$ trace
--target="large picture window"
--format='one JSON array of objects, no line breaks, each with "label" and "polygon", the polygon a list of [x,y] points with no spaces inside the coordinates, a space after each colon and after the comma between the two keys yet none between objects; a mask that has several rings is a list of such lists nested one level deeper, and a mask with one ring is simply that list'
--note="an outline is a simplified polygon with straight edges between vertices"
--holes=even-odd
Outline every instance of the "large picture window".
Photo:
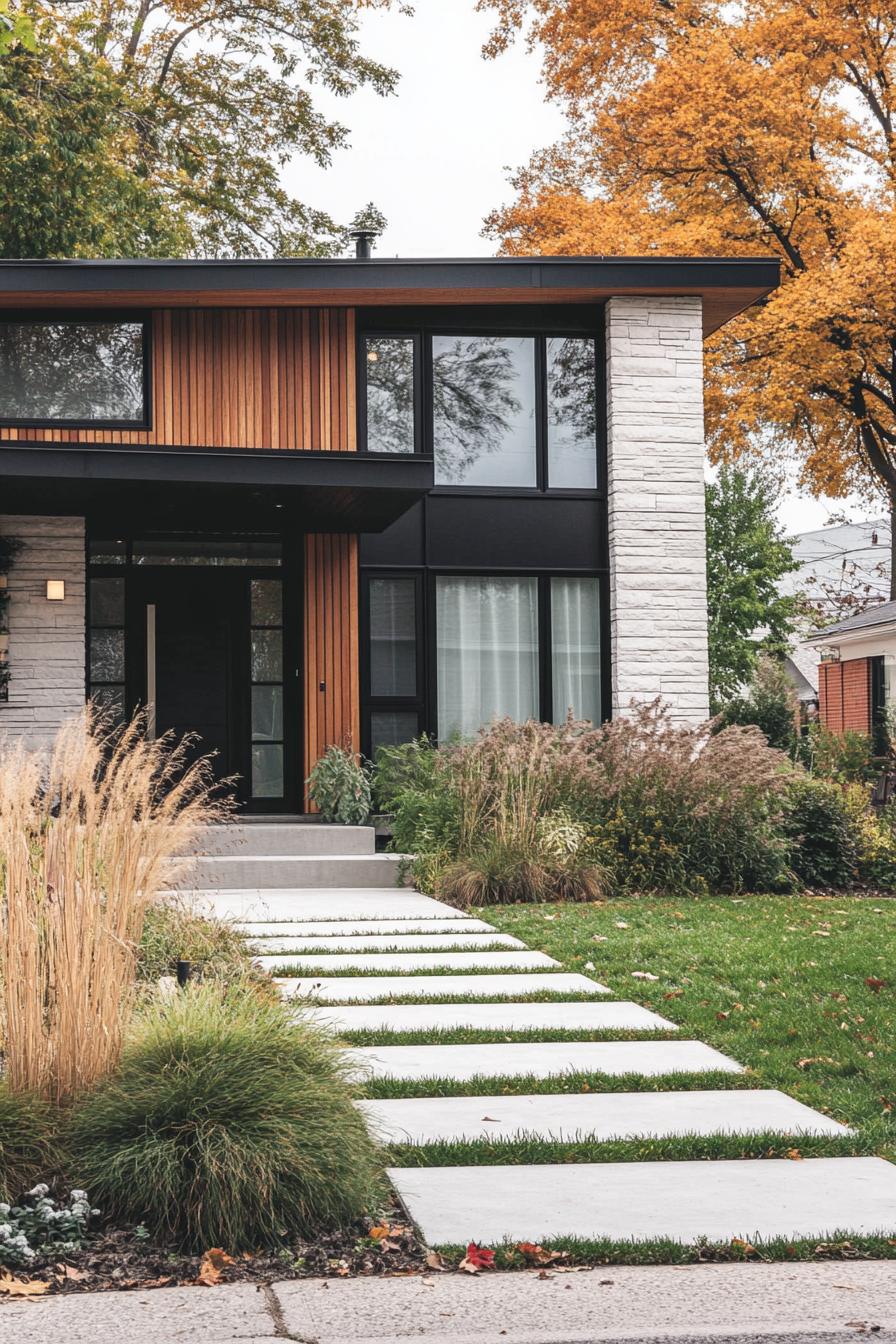
[{"label": "large picture window", "polygon": [[0,321],[0,424],[141,426],[147,422],[144,323],[140,321],[56,320],[5,321]]},{"label": "large picture window", "polygon": [[495,577],[438,577],[436,584],[438,735],[441,740],[470,737],[494,719],[507,716],[517,721],[540,717],[538,589],[537,579]]},{"label": "large picture window", "polygon": [[436,484],[533,488],[537,485],[535,359],[535,341],[533,337],[463,336],[433,336],[432,341],[432,410]]}]

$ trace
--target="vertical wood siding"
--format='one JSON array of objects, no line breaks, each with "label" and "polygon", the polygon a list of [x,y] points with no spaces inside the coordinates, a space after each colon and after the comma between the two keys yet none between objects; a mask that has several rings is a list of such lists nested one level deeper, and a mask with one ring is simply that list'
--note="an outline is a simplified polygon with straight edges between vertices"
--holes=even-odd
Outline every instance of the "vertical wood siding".
[{"label": "vertical wood siding", "polygon": [[356,752],[360,745],[358,583],[358,536],[343,534],[308,534],[305,539],[305,653],[304,676],[305,710],[305,776],[329,745],[345,746]]},{"label": "vertical wood siding", "polygon": [[822,662],[819,666],[819,716],[826,727],[834,732],[840,733],[850,730],[868,733],[872,731],[871,712],[871,672],[869,659],[862,658],[836,662]]},{"label": "vertical wood siding", "polygon": [[0,436],[11,441],[29,441],[331,451],[356,451],[354,310],[331,308],[251,309],[160,310],[152,313],[151,372],[152,425],[148,430],[0,428]]}]

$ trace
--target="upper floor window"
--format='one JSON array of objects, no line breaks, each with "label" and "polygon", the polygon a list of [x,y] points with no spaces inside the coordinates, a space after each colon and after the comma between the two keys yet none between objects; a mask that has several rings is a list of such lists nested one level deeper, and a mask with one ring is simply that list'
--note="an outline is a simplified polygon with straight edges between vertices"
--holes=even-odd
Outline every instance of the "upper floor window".
[{"label": "upper floor window", "polygon": [[[594,490],[598,485],[596,342],[593,338],[567,335],[535,335],[435,333],[428,337],[427,396],[421,399],[420,340],[412,335],[372,334],[365,336],[362,399],[366,429],[366,450],[373,452],[413,452],[431,437],[436,485],[529,490],[562,489]],[[421,405],[429,422],[421,432]]]},{"label": "upper floor window", "polygon": [[142,426],[147,420],[144,322],[138,321],[78,320],[37,320],[0,320],[0,424]]}]

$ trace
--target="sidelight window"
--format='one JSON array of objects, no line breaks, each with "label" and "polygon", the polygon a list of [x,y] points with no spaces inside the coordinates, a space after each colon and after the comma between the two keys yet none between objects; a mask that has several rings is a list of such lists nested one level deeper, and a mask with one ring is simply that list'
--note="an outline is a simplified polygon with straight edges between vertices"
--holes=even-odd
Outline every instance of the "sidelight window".
[{"label": "sidelight window", "polygon": [[283,601],[282,584],[279,579],[252,579],[250,583],[250,669],[251,691],[251,788],[253,798],[281,798],[284,793],[284,752]]},{"label": "sidelight window", "polygon": [[90,579],[88,599],[88,653],[89,695],[100,710],[107,714],[113,727],[123,724],[126,717],[125,610],[125,581],[123,577],[94,577]]}]

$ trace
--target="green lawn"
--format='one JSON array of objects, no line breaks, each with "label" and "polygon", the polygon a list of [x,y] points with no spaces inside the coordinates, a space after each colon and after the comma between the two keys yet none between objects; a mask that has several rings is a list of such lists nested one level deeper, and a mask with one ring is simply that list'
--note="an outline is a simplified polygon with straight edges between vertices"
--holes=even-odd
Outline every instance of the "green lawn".
[{"label": "green lawn", "polygon": [[[472,912],[556,958],[566,970],[587,972],[610,987],[615,997],[633,999],[679,1024],[679,1037],[706,1041],[750,1068],[753,1085],[775,1087],[857,1129],[855,1150],[896,1157],[896,904],[881,897],[839,896],[833,898],[764,896],[701,898],[628,899],[590,904],[496,907]],[[658,977],[654,981],[636,977],[634,971]]]}]

